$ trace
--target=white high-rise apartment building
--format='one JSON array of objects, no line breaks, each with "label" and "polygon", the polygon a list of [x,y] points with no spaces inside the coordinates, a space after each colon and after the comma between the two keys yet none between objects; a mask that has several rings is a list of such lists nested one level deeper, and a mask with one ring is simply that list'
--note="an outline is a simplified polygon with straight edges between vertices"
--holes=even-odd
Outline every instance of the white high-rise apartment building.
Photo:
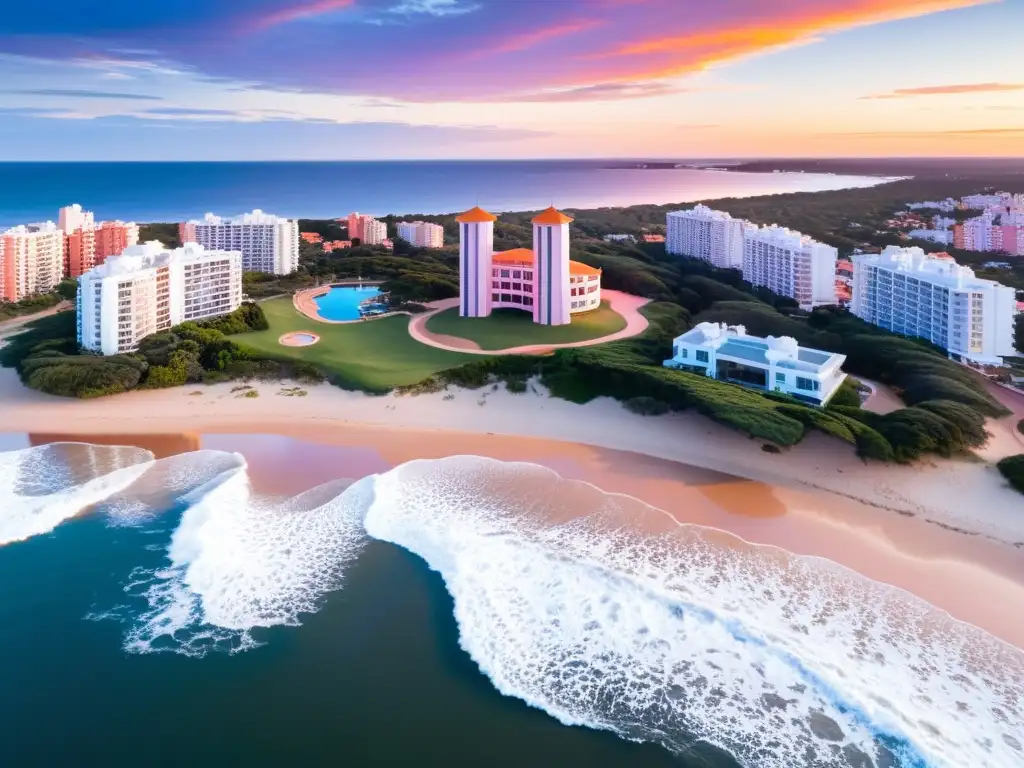
[{"label": "white high-rise apartment building", "polygon": [[441,225],[418,221],[412,222],[398,222],[397,227],[397,236],[416,246],[431,248],[441,248],[444,244],[444,229]]},{"label": "white high-rise apartment building", "polygon": [[835,282],[838,250],[801,233],[777,226],[763,227],[747,224],[744,235],[743,276],[746,281],[756,286],[763,286],[780,295],[795,299],[802,309],[810,309],[816,306],[837,304]]},{"label": "white high-rise apartment building", "polygon": [[926,339],[954,354],[978,363],[999,364],[1002,356],[1014,354],[1013,331],[1016,303],[1014,290],[993,281],[976,278],[973,271],[949,259],[927,254],[921,249],[889,246],[880,255],[855,255],[854,285],[851,312],[866,321],[893,332]]},{"label": "white high-rise apartment building", "polygon": [[52,222],[17,226],[0,233],[0,300],[16,302],[33,295],[52,291],[61,280],[64,272],[64,233]]},{"label": "white high-rise apartment building", "polygon": [[693,209],[676,211],[667,214],[667,225],[666,248],[668,253],[700,259],[717,267],[741,269],[743,265],[745,220],[735,219],[728,213],[711,209],[703,205],[697,205]]},{"label": "white high-rise apartment building", "polygon": [[104,263],[84,273],[79,280],[77,302],[78,340],[84,349],[110,355],[134,351],[144,337],[170,328],[185,321],[197,321],[234,311],[242,303],[242,254],[237,251],[211,251],[193,242],[170,252],[157,240],[127,248],[122,255],[109,257]]},{"label": "white high-rise apartment building", "polygon": [[208,212],[203,219],[184,223],[179,228],[183,243],[196,242],[209,249],[220,250],[241,251],[244,270],[261,272],[278,275],[286,275],[296,271],[299,263],[299,222],[269,214],[257,209],[250,213],[231,218],[224,218]]},{"label": "white high-rise apartment building", "polygon": [[364,245],[381,245],[388,239],[386,223],[373,218],[369,218],[363,221],[362,228],[362,238],[361,243]]}]

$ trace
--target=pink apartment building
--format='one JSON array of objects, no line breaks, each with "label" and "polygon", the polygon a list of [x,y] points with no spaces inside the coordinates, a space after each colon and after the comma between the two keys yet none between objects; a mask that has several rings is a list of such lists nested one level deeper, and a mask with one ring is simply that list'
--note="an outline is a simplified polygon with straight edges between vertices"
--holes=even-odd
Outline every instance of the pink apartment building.
[{"label": "pink apartment building", "polygon": [[39,224],[25,225],[12,228],[0,234],[0,301],[16,302],[30,296],[52,291],[61,280],[64,272],[64,234],[52,221]]},{"label": "pink apartment building", "polygon": [[130,246],[138,244],[139,230],[137,224],[118,221],[106,221],[91,227],[81,227],[66,234],[66,274],[75,279],[88,270],[105,262],[108,257],[119,255]]},{"label": "pink apartment building", "polygon": [[533,249],[516,249],[495,253],[493,249],[494,222],[498,218],[478,206],[457,217],[460,233],[460,315],[464,317],[488,317],[494,308],[511,308],[531,313],[536,324],[563,325],[571,323],[571,316],[598,308],[601,302],[601,270],[569,259],[569,228],[573,219],[551,207],[533,219]]}]

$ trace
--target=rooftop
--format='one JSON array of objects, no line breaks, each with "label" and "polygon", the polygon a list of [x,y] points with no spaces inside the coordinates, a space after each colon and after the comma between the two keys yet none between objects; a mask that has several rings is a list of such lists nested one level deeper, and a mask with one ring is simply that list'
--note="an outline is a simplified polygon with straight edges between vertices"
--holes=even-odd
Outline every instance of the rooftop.
[{"label": "rooftop", "polygon": [[532,250],[524,248],[519,248],[506,251],[494,253],[492,257],[492,264],[532,264],[535,259],[535,255]]},{"label": "rooftop", "polygon": [[961,289],[989,289],[1000,284],[994,281],[975,277],[974,271],[968,267],[957,264],[949,254],[928,254],[918,247],[907,248],[896,246],[887,246],[881,254],[858,256],[856,261],[859,265],[876,267],[891,272],[911,274],[918,278],[937,285]]},{"label": "rooftop", "polygon": [[497,216],[492,214],[478,206],[475,207],[458,216],[455,220],[459,223],[489,223],[497,220]]},{"label": "rooftop", "polygon": [[[672,211],[667,214],[668,217],[689,218],[696,218],[708,220],[730,221],[735,219],[727,212],[712,209],[702,204],[696,204],[693,209]],[[737,221],[743,221],[738,218]]]},{"label": "rooftop", "polygon": [[103,263],[89,270],[86,274],[96,277],[110,277],[120,275],[127,275],[144,270],[165,266],[173,262],[177,263],[194,262],[210,257],[237,254],[240,261],[241,257],[240,252],[209,250],[196,243],[187,243],[173,250],[169,250],[159,241],[154,240],[128,247],[120,255],[108,257]]},{"label": "rooftop", "polygon": [[57,232],[58,228],[56,224],[51,221],[16,226],[8,229],[1,234],[5,235],[47,234]]},{"label": "rooftop", "polygon": [[533,224],[545,226],[559,226],[571,223],[574,219],[551,206],[532,219]]},{"label": "rooftop", "polygon": [[223,217],[210,213],[206,213],[202,220],[193,220],[189,223],[193,224],[232,225],[270,225],[288,221],[286,218],[266,213],[259,209],[256,209],[249,213],[245,213],[234,217]]},{"label": "rooftop", "polygon": [[773,363],[780,368],[816,373],[826,368],[841,365],[845,359],[844,355],[799,346],[794,338],[788,337],[760,337],[748,335],[744,326],[731,326],[715,323],[701,323],[675,340],[678,343],[714,348],[718,357],[725,356],[766,367]]},{"label": "rooftop", "polygon": [[748,224],[745,228],[745,236],[748,238],[792,248],[810,247],[817,246],[830,247],[801,232],[777,225],[763,226],[758,226],[754,224]]}]

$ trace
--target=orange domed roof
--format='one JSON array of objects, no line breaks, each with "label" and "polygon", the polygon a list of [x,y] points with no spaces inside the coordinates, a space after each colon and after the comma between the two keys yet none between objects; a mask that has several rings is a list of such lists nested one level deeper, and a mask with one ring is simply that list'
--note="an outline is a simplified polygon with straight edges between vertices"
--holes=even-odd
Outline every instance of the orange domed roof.
[{"label": "orange domed roof", "polygon": [[532,223],[540,225],[562,225],[570,223],[575,219],[559,211],[552,206],[542,212],[537,216],[533,218]]},{"label": "orange domed roof", "polygon": [[521,264],[526,263],[533,264],[535,260],[535,255],[532,250],[523,248],[493,253],[492,260],[492,264]]},{"label": "orange domed roof", "polygon": [[577,261],[569,261],[569,270],[571,275],[600,275],[602,271],[600,268],[596,268]]},{"label": "orange domed roof", "polygon": [[477,206],[458,216],[455,220],[459,223],[484,223],[493,222],[497,220],[496,216],[486,211],[478,206]]}]

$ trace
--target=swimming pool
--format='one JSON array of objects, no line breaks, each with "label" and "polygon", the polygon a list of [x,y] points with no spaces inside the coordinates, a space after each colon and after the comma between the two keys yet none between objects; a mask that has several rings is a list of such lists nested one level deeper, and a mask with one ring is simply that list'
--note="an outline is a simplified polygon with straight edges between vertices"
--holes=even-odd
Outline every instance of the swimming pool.
[{"label": "swimming pool", "polygon": [[362,302],[379,294],[379,285],[364,286],[339,286],[333,287],[325,294],[318,296],[314,299],[319,315],[324,319],[337,321],[356,320],[360,318],[358,309]]}]

